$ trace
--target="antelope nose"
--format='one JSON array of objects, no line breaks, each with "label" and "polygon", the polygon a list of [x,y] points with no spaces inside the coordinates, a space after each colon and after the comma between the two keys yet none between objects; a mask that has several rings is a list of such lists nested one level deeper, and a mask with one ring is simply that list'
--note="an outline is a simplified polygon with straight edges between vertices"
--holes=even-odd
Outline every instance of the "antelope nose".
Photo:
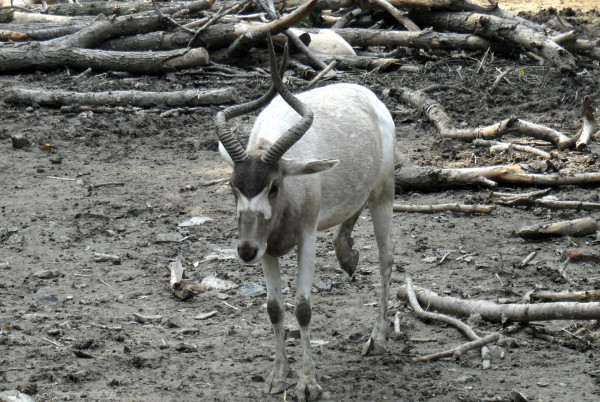
[{"label": "antelope nose", "polygon": [[237,246],[238,254],[244,262],[249,262],[253,260],[256,256],[258,251],[258,247],[253,245],[249,242],[245,242]]}]

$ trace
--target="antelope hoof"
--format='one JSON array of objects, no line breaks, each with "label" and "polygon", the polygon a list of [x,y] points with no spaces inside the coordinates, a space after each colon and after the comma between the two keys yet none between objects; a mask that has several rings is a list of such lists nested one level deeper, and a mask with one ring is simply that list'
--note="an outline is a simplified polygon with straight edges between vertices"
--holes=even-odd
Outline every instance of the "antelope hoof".
[{"label": "antelope hoof", "polygon": [[267,381],[267,383],[264,389],[264,393],[277,394],[282,393],[291,387],[293,385],[286,379],[275,379],[271,382]]},{"label": "antelope hoof", "polygon": [[310,379],[306,378],[300,378],[296,387],[296,397],[299,402],[306,402],[319,400],[322,394],[322,389],[314,378]]},{"label": "antelope hoof", "polygon": [[377,341],[371,336],[364,346],[362,352],[362,356],[368,356],[381,355],[387,353],[386,342],[381,342]]},{"label": "antelope hoof", "polygon": [[341,268],[351,277],[352,277],[357,268],[359,259],[359,251],[349,248],[345,250],[344,249],[345,253],[340,252],[336,248],[336,255],[340,264]]},{"label": "antelope hoof", "polygon": [[266,381],[264,389],[264,393],[277,394],[282,393],[291,387],[293,383],[291,379],[292,373],[288,366],[287,368],[285,367],[280,370],[273,369]]}]

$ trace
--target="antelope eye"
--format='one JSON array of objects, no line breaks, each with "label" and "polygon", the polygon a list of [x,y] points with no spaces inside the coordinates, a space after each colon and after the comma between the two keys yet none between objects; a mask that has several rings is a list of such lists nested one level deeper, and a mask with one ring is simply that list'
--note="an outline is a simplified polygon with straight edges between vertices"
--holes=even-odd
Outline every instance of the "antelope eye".
[{"label": "antelope eye", "polygon": [[277,194],[278,192],[278,187],[279,187],[277,182],[273,182],[269,191],[269,196],[273,196]]}]

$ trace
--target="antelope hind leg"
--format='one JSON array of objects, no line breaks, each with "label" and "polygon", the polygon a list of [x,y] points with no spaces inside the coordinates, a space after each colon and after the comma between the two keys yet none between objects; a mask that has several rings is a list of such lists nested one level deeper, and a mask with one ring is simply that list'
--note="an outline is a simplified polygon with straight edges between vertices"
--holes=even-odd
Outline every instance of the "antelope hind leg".
[{"label": "antelope hind leg", "polygon": [[372,217],[375,235],[379,253],[379,258],[381,282],[381,289],[377,319],[374,328],[370,337],[363,349],[363,355],[374,355],[386,353],[387,349],[386,346],[389,333],[387,318],[390,279],[393,262],[393,256],[391,252],[392,242],[390,234],[391,224],[393,213],[393,193],[390,201],[375,203],[369,207]]},{"label": "antelope hind leg", "polygon": [[354,240],[351,236],[352,231],[358,218],[364,209],[364,205],[357,213],[340,225],[333,239],[333,243],[336,255],[342,269],[351,277],[352,277],[357,268],[359,257],[359,252],[352,248],[354,244]]}]

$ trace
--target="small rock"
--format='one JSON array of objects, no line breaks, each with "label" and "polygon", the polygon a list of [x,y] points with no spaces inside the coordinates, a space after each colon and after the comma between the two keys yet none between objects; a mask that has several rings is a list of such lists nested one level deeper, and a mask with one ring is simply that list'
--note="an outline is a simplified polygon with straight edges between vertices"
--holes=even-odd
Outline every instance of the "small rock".
[{"label": "small rock", "polygon": [[232,249],[218,249],[218,250],[205,256],[204,261],[227,260],[233,260],[237,259],[237,254],[236,250]]},{"label": "small rock", "polygon": [[301,338],[300,329],[290,329],[285,331],[285,338],[288,339],[299,339]]},{"label": "small rock", "polygon": [[51,164],[61,164],[63,159],[63,157],[59,155],[53,155],[53,156],[49,158]]},{"label": "small rock", "polygon": [[41,270],[34,273],[33,276],[40,279],[51,279],[59,277],[62,275],[60,271],[56,270]]},{"label": "small rock", "polygon": [[155,243],[180,242],[183,238],[180,233],[160,233],[156,235]]},{"label": "small rock", "polygon": [[7,244],[12,244],[14,245],[19,244],[23,242],[23,237],[21,234],[17,233],[13,233],[12,235],[11,233],[6,241]]},{"label": "small rock", "polygon": [[12,145],[14,149],[23,149],[31,146],[31,141],[21,134],[15,134],[11,136]]},{"label": "small rock", "polygon": [[173,318],[169,318],[164,321],[163,325],[168,328],[179,328],[180,326]]},{"label": "small rock", "polygon": [[244,296],[249,297],[257,297],[265,294],[266,292],[265,288],[261,285],[256,283],[248,283],[250,284],[243,285],[240,290],[239,293]]},{"label": "small rock", "polygon": [[199,320],[205,320],[214,316],[217,314],[217,311],[211,311],[206,313],[200,314],[194,317],[194,319]]},{"label": "small rock", "polygon": [[179,227],[198,226],[204,224],[204,223],[212,220],[211,218],[202,216],[196,216],[184,221],[179,223],[178,225]]},{"label": "small rock", "polygon": [[143,323],[152,323],[159,322],[163,319],[161,315],[147,315],[147,316],[136,313],[132,313],[133,316],[138,322]]},{"label": "small rock", "polygon": [[332,287],[332,281],[328,279],[327,280],[323,280],[319,279],[319,280],[314,281],[313,285],[316,289],[321,290],[329,291]]},{"label": "small rock", "polygon": [[196,352],[198,348],[197,347],[196,345],[182,342],[183,343],[179,343],[175,348],[176,351],[186,353],[191,353]]},{"label": "small rock", "polygon": [[0,269],[2,269],[7,270],[11,268],[11,266],[9,262],[7,261],[0,261]]},{"label": "small rock", "polygon": [[58,301],[57,297],[52,295],[50,296],[48,296],[38,299],[39,304],[40,303],[57,303]]},{"label": "small rock", "polygon": [[232,289],[239,287],[240,286],[231,281],[211,276],[208,276],[203,279],[201,283],[203,285],[208,289],[216,290],[220,290],[220,291]]},{"label": "small rock", "polygon": [[10,391],[6,391],[0,392],[0,402],[33,402],[36,400],[30,396],[24,393],[20,392],[16,390],[8,390]]}]

